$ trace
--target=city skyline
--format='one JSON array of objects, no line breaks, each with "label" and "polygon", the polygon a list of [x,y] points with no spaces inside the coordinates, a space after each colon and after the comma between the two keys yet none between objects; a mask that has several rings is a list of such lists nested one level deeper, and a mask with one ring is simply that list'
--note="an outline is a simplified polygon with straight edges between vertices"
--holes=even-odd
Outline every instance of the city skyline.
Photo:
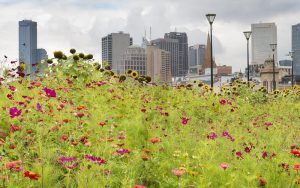
[{"label": "city skyline", "polygon": [[141,44],[145,29],[148,31],[150,26],[152,26],[152,39],[162,38],[164,34],[173,31],[186,32],[189,39],[189,46],[196,44],[205,44],[209,26],[204,14],[211,12],[218,14],[214,23],[214,55],[217,63],[233,66],[234,71],[244,70],[246,66],[246,42],[242,32],[246,30],[251,30],[251,23],[268,22],[275,22],[278,29],[278,60],[289,59],[286,55],[291,49],[291,28],[300,22],[298,10],[300,6],[295,0],[265,2],[255,1],[248,2],[244,1],[229,1],[222,7],[217,5],[222,1],[197,1],[193,0],[181,1],[168,1],[160,2],[156,0],[149,2],[143,0],[137,1],[130,0],[126,1],[115,1],[93,0],[83,3],[79,1],[73,0],[61,2],[57,1],[37,1],[33,0],[25,2],[16,0],[14,1],[0,0],[0,16],[6,18],[1,20],[0,19],[1,35],[0,55],[6,55],[11,58],[16,59],[18,56],[18,33],[17,21],[25,19],[31,19],[38,22],[39,37],[38,38],[38,46],[42,46],[48,51],[51,57],[53,51],[58,50],[62,50],[67,52],[70,48],[75,48],[79,51],[94,54],[97,60],[100,60],[101,54],[101,37],[113,32],[123,31],[130,34],[134,39],[134,44]]}]

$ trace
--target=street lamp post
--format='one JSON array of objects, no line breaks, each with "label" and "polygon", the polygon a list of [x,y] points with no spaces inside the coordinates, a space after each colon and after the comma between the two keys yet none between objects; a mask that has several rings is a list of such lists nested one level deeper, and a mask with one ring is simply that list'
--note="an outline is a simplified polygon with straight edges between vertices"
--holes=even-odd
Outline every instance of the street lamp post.
[{"label": "street lamp post", "polygon": [[273,52],[273,91],[277,90],[276,89],[276,85],[275,74],[275,51],[277,47],[277,44],[270,44],[270,46]]},{"label": "street lamp post", "polygon": [[215,19],[216,15],[217,14],[206,14],[206,17],[210,25],[210,33],[211,41],[210,39],[211,43],[211,87],[213,90],[213,54],[212,39],[212,25]]},{"label": "street lamp post", "polygon": [[292,88],[294,85],[294,58],[293,60],[294,56],[294,51],[290,51],[292,52],[289,52],[289,56],[291,57],[292,65],[291,76]]},{"label": "street lamp post", "polygon": [[251,31],[245,31],[244,34],[246,38],[247,42],[247,74],[248,88],[250,85],[250,75],[249,60],[249,40],[252,33]]}]

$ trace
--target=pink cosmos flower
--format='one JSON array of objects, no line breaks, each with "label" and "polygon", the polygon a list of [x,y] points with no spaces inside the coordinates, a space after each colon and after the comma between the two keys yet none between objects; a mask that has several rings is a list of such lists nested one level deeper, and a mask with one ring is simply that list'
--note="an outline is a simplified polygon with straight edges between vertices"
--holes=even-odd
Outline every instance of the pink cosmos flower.
[{"label": "pink cosmos flower", "polygon": [[185,170],[181,169],[176,169],[172,170],[172,173],[179,178],[180,177],[185,173]]},{"label": "pink cosmos flower", "polygon": [[9,88],[7,88],[13,92],[17,91],[16,90],[16,87],[12,86],[9,86]]},{"label": "pink cosmos flower", "polygon": [[271,122],[265,122],[265,124],[264,124],[267,130],[268,130],[269,127],[273,125],[273,123]]},{"label": "pink cosmos flower", "polygon": [[235,153],[238,158],[243,159],[243,156],[242,152],[239,151]]},{"label": "pink cosmos flower", "polygon": [[44,88],[43,91],[45,91],[47,96],[49,97],[56,98],[56,91],[52,89],[48,88]]},{"label": "pink cosmos flower", "polygon": [[235,139],[228,133],[230,132],[224,131],[222,134],[222,136],[233,142]]},{"label": "pink cosmos flower", "polygon": [[21,167],[22,161],[14,161],[10,162],[7,162],[5,165],[6,169],[8,169],[14,171],[19,172],[23,170],[23,169],[22,165]]},{"label": "pink cosmos flower", "polygon": [[10,117],[12,118],[17,117],[21,115],[21,108],[19,111],[19,109],[15,107],[11,107],[13,108],[10,108]]},{"label": "pink cosmos flower", "polygon": [[130,153],[131,152],[130,149],[120,149],[116,151],[118,154],[123,155],[127,153]]},{"label": "pink cosmos flower", "polygon": [[73,169],[77,167],[79,163],[77,162],[77,158],[75,157],[67,157],[63,156],[59,158],[58,161],[58,162],[66,168],[71,169]]},{"label": "pink cosmos flower", "polygon": [[251,148],[247,146],[247,148],[246,146],[244,150],[246,153],[250,153],[251,152]]},{"label": "pink cosmos flower", "polygon": [[182,120],[182,125],[187,125],[189,120],[189,118],[185,117],[183,117]]},{"label": "pink cosmos flower", "polygon": [[217,137],[218,139],[218,135],[214,132],[211,132],[207,137],[208,139],[215,140]]},{"label": "pink cosmos flower", "polygon": [[37,103],[37,109],[39,112],[43,112],[43,109],[40,103]]},{"label": "pink cosmos flower", "polygon": [[11,94],[7,94],[7,98],[10,100],[14,99],[13,98],[13,95]]},{"label": "pink cosmos flower", "polygon": [[99,86],[101,86],[107,84],[107,82],[101,81],[96,84]]},{"label": "pink cosmos flower", "polygon": [[220,104],[224,106],[225,104],[226,106],[227,100],[225,99],[221,99],[220,102]]},{"label": "pink cosmos flower", "polygon": [[225,163],[221,163],[220,166],[222,168],[225,170],[229,168],[229,164]]},{"label": "pink cosmos flower", "polygon": [[264,151],[262,154],[262,158],[265,159],[268,157],[268,153]]},{"label": "pink cosmos flower", "polygon": [[12,131],[10,132],[15,132],[20,130],[20,127],[17,125],[11,125],[10,130]]},{"label": "pink cosmos flower", "polygon": [[85,158],[89,160],[98,164],[99,165],[106,164],[107,162],[107,161],[99,157],[95,157],[91,155],[85,155]]}]

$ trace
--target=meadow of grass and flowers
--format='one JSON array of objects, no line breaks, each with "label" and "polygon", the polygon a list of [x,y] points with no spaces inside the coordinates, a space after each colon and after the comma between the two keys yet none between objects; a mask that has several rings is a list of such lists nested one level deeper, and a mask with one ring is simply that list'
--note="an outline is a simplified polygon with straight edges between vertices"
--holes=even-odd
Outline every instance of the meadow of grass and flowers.
[{"label": "meadow of grass and flowers", "polygon": [[[88,188],[109,187],[258,187],[300,187],[300,88],[296,87],[286,90],[267,93],[264,88],[256,89],[251,85],[238,81],[222,88],[222,93],[215,94],[208,86],[198,82],[174,87],[162,84],[153,84],[150,77],[139,77],[137,72],[129,70],[126,75],[115,75],[107,65],[102,68],[92,60],[92,55],[77,54],[75,50],[71,50],[71,54],[68,58],[62,52],[55,52],[55,59],[46,61],[50,68],[34,79],[24,78],[23,66],[7,72],[5,79],[1,79],[0,94],[0,187],[84,187]],[[16,74],[20,77],[12,82],[4,82],[7,78]]]}]

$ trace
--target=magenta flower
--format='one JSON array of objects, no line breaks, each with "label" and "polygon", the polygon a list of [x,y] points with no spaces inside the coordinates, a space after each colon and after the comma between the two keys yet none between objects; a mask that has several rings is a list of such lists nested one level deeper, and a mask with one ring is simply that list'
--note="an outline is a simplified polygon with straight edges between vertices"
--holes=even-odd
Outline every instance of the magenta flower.
[{"label": "magenta flower", "polygon": [[225,170],[229,168],[229,164],[225,163],[221,163],[220,166],[222,168]]},{"label": "magenta flower", "polygon": [[16,87],[12,86],[9,86],[9,88],[7,88],[13,92],[17,91],[16,90]]},{"label": "magenta flower", "polygon": [[207,137],[208,139],[215,140],[217,137],[218,139],[218,135],[214,132],[211,132]]},{"label": "magenta flower", "polygon": [[45,91],[47,96],[49,97],[56,98],[56,91],[52,89],[46,88],[44,88],[43,91]]},{"label": "magenta flower", "polygon": [[99,165],[106,164],[107,161],[99,157],[95,157],[91,155],[85,155],[85,158],[89,160],[98,164]]},{"label": "magenta flower", "polygon": [[40,103],[37,103],[37,109],[39,112],[43,112],[43,111],[42,107]]},{"label": "magenta flower", "polygon": [[229,136],[229,133],[226,131],[225,130],[222,134],[223,137],[225,137]]},{"label": "magenta flower", "polygon": [[265,159],[268,157],[268,153],[264,151],[262,154],[262,158]]},{"label": "magenta flower", "polygon": [[219,101],[221,105],[224,105],[222,106],[226,105],[227,101],[226,99],[222,99]]},{"label": "magenta flower", "polygon": [[10,117],[12,118],[17,117],[21,115],[21,108],[19,111],[19,109],[15,107],[11,107],[13,108],[10,108]]},{"label": "magenta flower", "polygon": [[251,147],[250,149],[247,145],[247,148],[246,146],[244,150],[246,153],[250,153],[251,151]]},{"label": "magenta flower", "polygon": [[182,120],[182,125],[187,125],[189,120],[189,118],[185,117],[183,117]]},{"label": "magenta flower", "polygon": [[67,157],[63,156],[59,158],[58,161],[58,162],[66,168],[71,169],[73,169],[77,167],[79,163],[78,163],[76,159],[78,158],[74,157]]},{"label": "magenta flower", "polygon": [[101,81],[96,84],[99,86],[101,86],[107,84],[107,82]]},{"label": "magenta flower", "polygon": [[243,156],[242,152],[239,151],[235,153],[238,158],[243,159]]},{"label": "magenta flower", "polygon": [[120,149],[116,151],[118,154],[123,155],[127,153],[128,153],[132,152],[128,149]]},{"label": "magenta flower", "polygon": [[222,136],[233,142],[235,139],[228,133],[230,132],[224,131],[222,134]]},{"label": "magenta flower", "polygon": [[13,98],[13,95],[11,94],[7,94],[7,98],[10,100],[14,99]]}]

